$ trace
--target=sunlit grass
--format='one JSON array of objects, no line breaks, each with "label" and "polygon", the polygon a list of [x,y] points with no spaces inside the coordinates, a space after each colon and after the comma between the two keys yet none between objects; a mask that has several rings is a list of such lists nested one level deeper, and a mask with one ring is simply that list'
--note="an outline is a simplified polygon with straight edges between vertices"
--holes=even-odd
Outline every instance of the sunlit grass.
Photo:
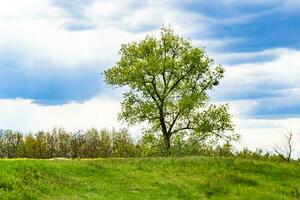
[{"label": "sunlit grass", "polygon": [[300,199],[300,167],[298,163],[280,163],[264,161],[244,160],[225,158],[191,157],[184,158],[155,158],[119,159],[49,160],[36,160],[22,159],[0,160],[0,199],[6,199],[127,199]]}]

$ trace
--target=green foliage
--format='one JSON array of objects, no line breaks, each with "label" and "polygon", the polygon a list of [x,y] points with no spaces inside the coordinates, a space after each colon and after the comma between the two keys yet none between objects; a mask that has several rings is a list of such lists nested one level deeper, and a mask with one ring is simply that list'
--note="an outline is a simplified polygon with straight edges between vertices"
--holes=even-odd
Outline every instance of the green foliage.
[{"label": "green foliage", "polygon": [[147,133],[143,135],[143,136],[139,141],[138,145],[141,152],[141,156],[145,157],[152,156],[160,156],[164,155],[163,140],[164,139],[160,136],[162,135],[157,135],[153,133]]},{"label": "green foliage", "polygon": [[23,137],[21,133],[19,132],[15,132],[11,130],[8,130],[4,131],[0,131],[0,144],[1,152],[0,154],[1,156],[6,155],[6,157],[11,158],[19,157],[23,149]]},{"label": "green foliage", "polygon": [[203,49],[192,45],[190,41],[177,36],[170,27],[162,27],[159,39],[148,35],[144,40],[123,45],[120,50],[120,59],[115,66],[105,71],[105,79],[107,84],[114,86],[127,86],[128,90],[123,94],[122,111],[119,117],[130,124],[134,124],[144,122],[148,123],[150,131],[154,133],[162,132],[164,141],[165,149],[169,154],[171,142],[171,136],[182,132],[196,135],[200,138],[214,136],[229,140],[233,139],[229,133],[234,127],[229,113],[227,105],[213,105],[209,104],[209,100],[208,91],[213,89],[217,85],[223,76],[224,70],[221,66],[215,66],[212,59],[206,56]]},{"label": "green foliage", "polygon": [[[36,133],[20,134],[22,133],[10,130],[0,130],[0,158],[54,158],[58,157],[71,158],[97,158],[120,157],[156,157],[165,155],[164,143],[164,139],[162,135],[158,133],[153,133],[149,132],[145,134],[138,140],[134,141],[126,129],[114,130],[109,131],[108,129],[98,130],[93,128],[85,131],[80,131],[73,133],[68,132],[63,129],[54,128],[52,131],[40,131]],[[220,142],[218,137],[206,137],[199,139],[198,135],[181,132],[172,137],[171,142],[172,149],[171,150],[172,155],[180,157],[185,156],[203,156],[226,157],[234,157],[246,159],[265,160],[270,160],[278,162],[284,161],[280,156],[273,153],[266,152],[260,149],[253,151],[246,149],[239,151],[235,150],[230,142]]]},{"label": "green foliage", "polygon": [[[219,139],[212,137],[203,138],[200,140],[192,134],[178,133],[172,138],[171,143],[172,148],[171,152],[173,156],[217,156],[224,157],[235,156],[236,154],[235,150],[230,142],[227,142],[223,144],[219,144]],[[144,134],[138,144],[142,152],[142,156],[148,157],[149,156],[163,156],[164,154],[163,141],[163,137],[159,134],[148,133]]]},{"label": "green foliage", "polygon": [[260,161],[230,158],[194,157],[170,158],[117,159],[57,160],[0,160],[0,199],[12,199],[16,200],[31,199],[85,199],[89,200],[108,199],[211,199],[275,199],[300,199],[300,172],[299,163],[275,163],[271,161]]},{"label": "green foliage", "polygon": [[262,149],[257,149],[254,151],[249,150],[249,149],[246,148],[242,150],[235,153],[235,156],[238,158],[248,159],[263,160],[269,160],[278,162],[283,161],[281,157],[280,156],[273,153],[263,151]]},{"label": "green foliage", "polygon": [[112,130],[114,131],[103,130],[99,131],[95,129],[90,129],[84,132],[80,131],[75,133],[70,133],[62,129],[56,129],[56,128],[48,132],[40,131],[35,134],[30,133],[22,135],[24,134],[10,130],[0,130],[0,158],[53,158],[57,157],[72,158],[78,158],[123,157],[132,157],[139,156],[140,152],[134,143],[127,130]]},{"label": "green foliage", "polygon": [[134,157],[136,149],[134,144],[132,140],[129,135],[128,131],[124,129],[117,132],[113,131],[112,146],[113,153],[114,157]]}]

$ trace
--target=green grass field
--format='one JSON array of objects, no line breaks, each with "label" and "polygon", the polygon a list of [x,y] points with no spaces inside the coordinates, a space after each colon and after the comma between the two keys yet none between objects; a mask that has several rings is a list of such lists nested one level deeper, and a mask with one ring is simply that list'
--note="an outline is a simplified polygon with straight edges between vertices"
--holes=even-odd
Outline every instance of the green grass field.
[{"label": "green grass field", "polygon": [[190,157],[184,158],[153,158],[131,159],[107,159],[85,160],[0,160],[0,199],[75,199],[179,199],[284,199],[300,199],[300,163],[275,163],[263,161],[245,160],[222,158]]}]

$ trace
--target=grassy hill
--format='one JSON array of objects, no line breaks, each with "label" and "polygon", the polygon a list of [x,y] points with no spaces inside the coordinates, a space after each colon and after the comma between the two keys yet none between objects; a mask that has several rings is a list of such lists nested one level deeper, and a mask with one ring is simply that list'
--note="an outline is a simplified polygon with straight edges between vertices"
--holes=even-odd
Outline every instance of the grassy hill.
[{"label": "grassy hill", "polygon": [[0,160],[0,199],[96,199],[200,199],[300,199],[300,167],[299,163],[274,163],[263,161],[244,160],[224,158],[190,157],[184,158],[154,158],[132,159],[107,159],[85,160]]}]

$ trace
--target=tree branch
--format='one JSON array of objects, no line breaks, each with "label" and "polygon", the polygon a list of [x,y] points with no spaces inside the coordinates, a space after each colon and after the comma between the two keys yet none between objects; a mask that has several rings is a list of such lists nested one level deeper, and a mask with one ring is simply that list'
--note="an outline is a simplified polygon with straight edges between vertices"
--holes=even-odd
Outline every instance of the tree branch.
[{"label": "tree branch", "polygon": [[177,120],[180,115],[180,110],[179,110],[171,124],[168,130],[168,134],[170,134],[172,129],[174,126]]},{"label": "tree branch", "polygon": [[189,74],[192,70],[196,68],[196,65],[193,65],[184,75],[179,78],[178,79],[170,88],[165,95],[166,97],[173,89],[174,91],[174,89],[180,82],[182,80],[188,75],[189,75]]},{"label": "tree branch", "polygon": [[173,134],[180,131],[185,130],[191,130],[196,128],[190,127],[191,121],[189,120],[186,126],[175,130],[169,133],[172,134]]},{"label": "tree branch", "polygon": [[160,110],[160,105],[158,103],[157,99],[155,97],[148,88],[146,82],[145,78],[142,76],[142,81],[143,79],[144,86],[146,90],[155,103]]}]

